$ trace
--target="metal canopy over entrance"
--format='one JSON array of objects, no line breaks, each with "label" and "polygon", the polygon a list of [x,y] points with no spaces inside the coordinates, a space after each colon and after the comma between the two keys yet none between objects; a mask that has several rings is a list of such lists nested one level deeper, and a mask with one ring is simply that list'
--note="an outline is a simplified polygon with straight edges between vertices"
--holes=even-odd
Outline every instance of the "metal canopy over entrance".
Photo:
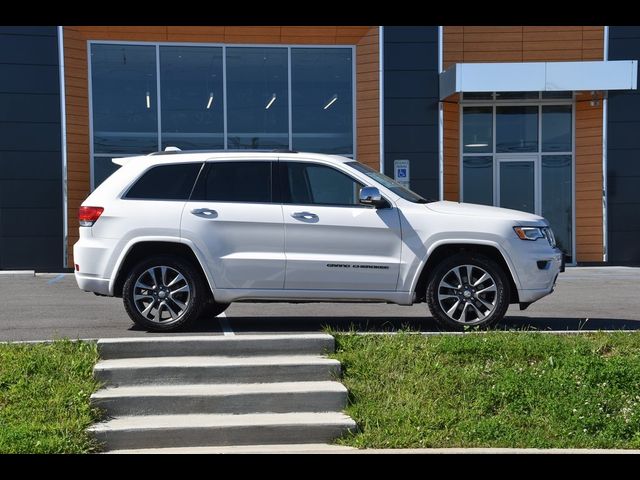
[{"label": "metal canopy over entrance", "polygon": [[631,90],[637,89],[637,60],[621,60],[617,61],[542,62],[508,63],[457,63],[440,74],[440,99],[443,100],[453,94],[464,92],[498,92],[557,91],[586,91]]}]

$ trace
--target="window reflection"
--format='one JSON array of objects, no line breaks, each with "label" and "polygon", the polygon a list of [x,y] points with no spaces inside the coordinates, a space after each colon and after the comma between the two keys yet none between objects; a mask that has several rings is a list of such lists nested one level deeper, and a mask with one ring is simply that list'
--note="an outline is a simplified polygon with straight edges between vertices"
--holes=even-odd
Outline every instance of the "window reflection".
[{"label": "window reflection", "polygon": [[297,150],[337,154],[353,154],[353,114],[352,91],[352,49],[292,48],[292,104],[293,148]]},{"label": "window reflection", "polygon": [[555,152],[570,152],[572,149],[572,107],[568,105],[560,106],[542,106],[542,151]]},{"label": "window reflection", "polygon": [[493,157],[489,156],[478,157],[474,156],[472,157],[465,157],[463,161],[463,202],[469,203],[489,205],[493,205]]},{"label": "window reflection", "polygon": [[202,47],[160,46],[160,56],[162,147],[175,146],[184,150],[203,149],[224,149],[224,109],[222,47]]},{"label": "window reflection", "polygon": [[288,129],[288,51],[283,48],[250,48],[230,47],[226,49],[228,118],[228,149],[260,149],[289,148]]},{"label": "window reflection", "polygon": [[534,177],[534,161],[502,161],[500,164],[500,207],[517,210],[535,214]]},{"label": "window reflection", "polygon": [[94,153],[149,153],[158,149],[156,55],[154,46],[141,46],[94,44],[91,49],[92,108],[93,114]]},{"label": "window reflection", "polygon": [[571,242],[572,234],[572,155],[543,155],[542,160],[542,214],[550,223],[556,237],[559,248],[571,258],[572,252],[572,246]]},{"label": "window reflection", "polygon": [[493,111],[492,107],[465,107],[463,110],[463,149],[464,153],[491,153],[493,150],[493,137],[492,133],[493,125]]},{"label": "window reflection", "polygon": [[538,152],[538,106],[498,106],[496,109],[496,152],[500,153],[519,152]]}]

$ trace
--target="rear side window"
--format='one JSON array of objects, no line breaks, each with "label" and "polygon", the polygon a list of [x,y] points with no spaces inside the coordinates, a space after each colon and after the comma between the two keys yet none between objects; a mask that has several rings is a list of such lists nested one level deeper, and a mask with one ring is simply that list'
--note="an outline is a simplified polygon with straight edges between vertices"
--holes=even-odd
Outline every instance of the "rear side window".
[{"label": "rear side window", "polygon": [[207,164],[205,171],[195,188],[191,199],[202,201],[237,202],[258,203],[272,203],[272,162],[264,161],[244,161],[242,162],[211,162]]},{"label": "rear side window", "polygon": [[163,165],[154,167],[147,171],[133,186],[126,194],[124,198],[129,199],[177,200],[185,200],[189,199],[190,194],[202,165],[201,163],[183,163],[185,164]]}]

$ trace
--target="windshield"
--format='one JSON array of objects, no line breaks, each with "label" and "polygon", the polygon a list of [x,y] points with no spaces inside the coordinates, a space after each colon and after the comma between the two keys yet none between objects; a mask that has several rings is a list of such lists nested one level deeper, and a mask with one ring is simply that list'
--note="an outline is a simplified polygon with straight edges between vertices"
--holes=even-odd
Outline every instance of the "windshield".
[{"label": "windshield", "polygon": [[428,203],[435,200],[427,199],[408,189],[389,177],[367,166],[356,161],[346,162],[347,165],[371,178],[404,199],[414,203]]}]

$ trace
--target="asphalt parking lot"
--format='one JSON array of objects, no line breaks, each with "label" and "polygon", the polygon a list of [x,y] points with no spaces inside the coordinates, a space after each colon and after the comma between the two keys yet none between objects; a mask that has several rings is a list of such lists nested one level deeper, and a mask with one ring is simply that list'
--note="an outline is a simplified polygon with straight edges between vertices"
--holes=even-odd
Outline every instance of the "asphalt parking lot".
[{"label": "asphalt parking lot", "polygon": [[[91,338],[159,335],[136,328],[124,312],[121,299],[99,297],[79,290],[72,274],[0,274],[0,341],[41,340],[60,338]],[[555,292],[521,312],[516,305],[511,306],[505,319],[497,328],[522,328],[547,331],[586,330],[640,330],[640,268],[618,267],[570,267],[560,276]],[[225,312],[225,318],[214,318],[197,323],[188,331],[179,334],[225,334],[308,332],[319,332],[327,325],[336,329],[380,332],[408,328],[424,331],[439,331],[423,303],[409,307],[383,304],[350,304],[328,303],[296,304],[276,303],[236,303]]]}]

